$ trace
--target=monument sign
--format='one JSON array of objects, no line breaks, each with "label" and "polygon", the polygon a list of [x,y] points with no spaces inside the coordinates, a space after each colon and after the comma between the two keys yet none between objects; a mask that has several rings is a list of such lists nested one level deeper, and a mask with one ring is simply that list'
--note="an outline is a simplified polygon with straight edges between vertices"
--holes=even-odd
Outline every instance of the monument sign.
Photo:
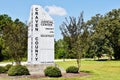
[{"label": "monument sign", "polygon": [[41,6],[37,5],[33,5],[31,8],[29,21],[28,32],[28,63],[33,64],[45,64],[54,63],[54,22],[53,20],[49,15]]}]

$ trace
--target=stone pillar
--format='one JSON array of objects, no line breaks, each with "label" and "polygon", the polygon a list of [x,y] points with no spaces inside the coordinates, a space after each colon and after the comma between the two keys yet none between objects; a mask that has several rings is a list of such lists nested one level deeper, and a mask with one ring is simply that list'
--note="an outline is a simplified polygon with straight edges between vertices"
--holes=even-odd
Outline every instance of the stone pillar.
[{"label": "stone pillar", "polygon": [[30,71],[34,72],[43,71],[43,69],[47,67],[49,65],[54,65],[54,22],[53,20],[49,15],[41,6],[37,5],[33,5],[31,8],[30,12],[30,16],[28,26],[28,62],[27,67],[28,67]]},{"label": "stone pillar", "polygon": [[54,22],[53,20],[49,15],[41,6],[37,5],[33,5],[31,8],[30,13],[29,23],[28,32],[28,63],[31,64],[53,64],[54,62]]}]

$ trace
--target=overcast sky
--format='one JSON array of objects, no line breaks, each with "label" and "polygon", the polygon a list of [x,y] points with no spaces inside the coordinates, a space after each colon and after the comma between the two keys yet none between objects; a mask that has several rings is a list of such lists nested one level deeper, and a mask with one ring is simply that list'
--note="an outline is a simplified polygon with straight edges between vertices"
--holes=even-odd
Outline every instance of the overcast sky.
[{"label": "overcast sky", "polygon": [[84,19],[85,21],[89,20],[93,15],[94,17],[94,15],[99,13],[103,15],[108,12],[112,10],[112,9],[116,9],[120,8],[120,0],[99,0],[101,1],[95,0],[0,0],[0,14],[7,14],[11,17],[12,17],[13,20],[17,18],[18,18],[22,21],[24,22],[28,21],[29,17],[30,9],[33,4],[41,5],[47,12],[51,15],[55,22],[55,39],[57,39],[57,40],[61,38],[62,38],[61,33],[59,29],[59,26],[63,23],[61,22],[65,21],[65,17],[72,16],[78,17],[80,14],[80,12],[84,11]]}]

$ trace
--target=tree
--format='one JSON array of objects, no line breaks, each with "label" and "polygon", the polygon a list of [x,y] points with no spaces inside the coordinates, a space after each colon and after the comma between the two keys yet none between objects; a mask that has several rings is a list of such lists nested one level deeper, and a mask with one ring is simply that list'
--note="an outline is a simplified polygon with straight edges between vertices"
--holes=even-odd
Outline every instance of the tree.
[{"label": "tree", "polygon": [[66,55],[67,54],[66,51],[66,46],[65,48],[66,45],[63,39],[59,39],[58,41],[55,41],[55,58],[59,59],[63,59],[63,61],[65,61]]},{"label": "tree", "polygon": [[3,38],[5,41],[5,46],[9,48],[10,52],[9,52],[13,59],[15,60],[16,64],[20,64],[20,63],[22,59],[25,54],[27,46],[27,28],[25,24],[19,21],[19,19],[17,19],[13,22],[9,23],[8,24],[4,26],[3,31]]},{"label": "tree", "polygon": [[115,9],[109,12],[99,21],[99,26],[98,24],[97,32],[99,29],[99,34],[103,36],[105,37],[103,38],[107,39],[104,41],[107,41],[107,45],[108,47],[112,47],[114,54],[113,54],[115,59],[120,59],[120,19],[119,21],[120,17],[120,9],[116,10],[118,9]]},{"label": "tree", "polygon": [[78,22],[77,19],[74,17],[69,17],[69,21],[70,20],[69,22],[67,18],[65,18],[66,20],[66,22],[63,22],[63,23],[60,27],[61,32],[63,36],[63,40],[65,41],[67,45],[67,48],[68,52],[67,50],[69,57],[74,58],[76,58],[77,62],[78,68],[80,68],[80,60],[82,56],[83,48],[84,50],[84,45],[82,41],[84,41],[84,44],[87,36],[87,28],[84,23],[83,18],[83,11],[80,15],[79,19],[78,17]]},{"label": "tree", "polygon": [[102,24],[103,22],[101,24],[101,26],[104,26],[105,34],[106,39],[108,40],[111,47],[113,48],[114,54],[113,54],[115,59],[120,59],[120,9],[116,10],[118,9],[115,9],[111,11],[106,14],[104,19],[104,23],[106,22],[108,24]]},{"label": "tree", "polygon": [[5,47],[5,43],[3,37],[3,29],[7,24],[12,22],[11,17],[10,17],[6,14],[2,14],[4,15],[0,15],[0,57],[1,55],[0,60],[7,59],[11,58],[8,56],[10,56],[7,51],[9,50],[7,49],[9,48]]},{"label": "tree", "polygon": [[0,60],[1,62],[4,58],[2,53],[3,45],[3,41],[1,37],[0,39]]},{"label": "tree", "polygon": [[[94,48],[96,53],[95,54],[99,53],[100,52],[105,53],[105,52],[110,56],[108,57],[112,58],[112,54],[113,54],[115,59],[120,59],[120,9],[115,9],[109,12],[105,15],[104,16],[100,15],[101,16],[97,15],[90,20],[88,22],[89,27],[91,27],[90,31],[91,30],[92,31],[91,35],[92,33],[91,38],[92,36],[92,40],[91,44],[93,41],[94,45],[95,46],[98,48]],[[96,52],[97,51],[99,52]]]},{"label": "tree", "polygon": [[92,20],[88,20],[86,24],[88,26],[89,30],[89,42],[88,40],[89,44],[89,47],[87,53],[87,55],[91,55],[89,56],[94,57],[94,60],[97,55],[98,59],[102,56],[103,48],[102,47],[104,43],[103,44],[104,38],[99,32],[98,27],[99,23],[102,18],[102,15],[98,14],[97,14],[90,19]]}]

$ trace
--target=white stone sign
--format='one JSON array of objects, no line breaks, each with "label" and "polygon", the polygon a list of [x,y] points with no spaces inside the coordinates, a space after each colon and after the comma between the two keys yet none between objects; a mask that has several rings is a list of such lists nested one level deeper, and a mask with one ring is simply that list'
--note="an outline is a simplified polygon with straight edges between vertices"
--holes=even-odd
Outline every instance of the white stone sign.
[{"label": "white stone sign", "polygon": [[33,5],[31,8],[29,21],[28,34],[28,63],[33,64],[43,64],[54,63],[54,22],[53,20],[49,15],[41,6],[37,5]]}]

